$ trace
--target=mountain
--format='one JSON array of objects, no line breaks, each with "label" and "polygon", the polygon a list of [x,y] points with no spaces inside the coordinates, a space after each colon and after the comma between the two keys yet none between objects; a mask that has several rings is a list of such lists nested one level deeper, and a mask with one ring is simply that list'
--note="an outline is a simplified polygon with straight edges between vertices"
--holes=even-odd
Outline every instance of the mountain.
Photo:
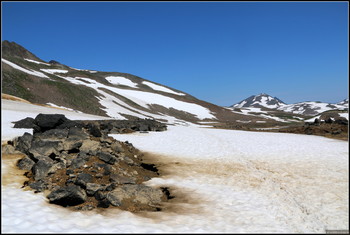
[{"label": "mountain", "polygon": [[293,104],[285,105],[278,108],[278,110],[280,110],[296,114],[307,115],[311,116],[318,115],[324,112],[332,110],[348,110],[348,106],[346,102],[342,103],[340,102],[336,104],[327,103],[319,102],[313,102],[309,101],[307,102],[301,102]]},{"label": "mountain", "polygon": [[120,119],[143,118],[150,118],[170,124],[183,123],[181,124],[208,122],[208,121],[221,122],[235,120],[247,120],[252,121],[263,120],[258,117],[248,116],[242,113],[234,113],[228,109],[196,98],[185,92],[127,73],[95,71],[86,69],[77,69],[66,65],[61,61],[52,60],[45,62],[23,47],[14,42],[2,41],[2,93],[18,97],[33,103],[74,110],[86,113]]},{"label": "mountain", "polygon": [[273,97],[267,94],[263,93],[262,93],[258,95],[253,95],[247,98],[236,104],[231,106],[231,107],[235,108],[250,107],[261,108],[265,108],[274,109],[279,107],[285,105],[285,103],[276,97]]},{"label": "mountain", "polygon": [[288,113],[309,116],[313,116],[318,115],[324,112],[332,110],[348,110],[348,98],[338,103],[334,104],[329,103],[306,101],[308,102],[301,102],[293,104],[287,104],[282,101],[276,97],[273,97],[267,94],[261,93],[263,94],[256,95],[251,96],[244,100],[229,107],[235,109],[239,108],[244,110],[248,110],[257,112],[262,111],[256,108],[264,108],[263,114],[270,111],[282,111]]}]

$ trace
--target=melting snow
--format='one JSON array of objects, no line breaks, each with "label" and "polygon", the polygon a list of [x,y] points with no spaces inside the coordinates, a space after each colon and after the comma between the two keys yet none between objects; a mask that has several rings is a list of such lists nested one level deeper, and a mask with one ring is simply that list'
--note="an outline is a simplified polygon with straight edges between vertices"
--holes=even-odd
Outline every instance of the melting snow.
[{"label": "melting snow", "polygon": [[2,58],[2,62],[6,63],[7,64],[16,69],[26,73],[32,75],[45,78],[50,78],[48,77],[44,74],[40,72],[32,70],[29,70],[15,64],[9,61]]},{"label": "melting snow", "polygon": [[177,92],[174,91],[167,88],[163,86],[158,85],[147,81],[143,81],[142,83],[150,87],[154,90],[162,91],[165,92],[174,94],[179,95],[185,95],[185,94]]}]

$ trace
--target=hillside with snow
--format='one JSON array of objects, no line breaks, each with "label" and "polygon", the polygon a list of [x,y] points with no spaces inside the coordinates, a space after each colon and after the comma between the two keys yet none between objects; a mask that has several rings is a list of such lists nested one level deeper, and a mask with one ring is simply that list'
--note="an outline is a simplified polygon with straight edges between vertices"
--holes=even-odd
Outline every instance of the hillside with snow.
[{"label": "hillside with snow", "polygon": [[211,121],[217,122],[238,119],[260,120],[260,117],[247,117],[243,114],[232,113],[227,109],[198,99],[186,93],[131,74],[116,72],[107,72],[73,68],[55,61],[45,62],[24,48],[14,42],[3,41],[2,46],[3,50],[2,59],[2,93],[12,95],[29,101],[33,103],[63,107],[95,115],[119,119],[144,118],[149,118],[170,124],[184,124]]},{"label": "hillside with snow", "polygon": [[[2,157],[2,233],[9,233],[222,233],[323,233],[327,230],[349,230],[349,183],[348,142],[315,136],[275,133],[251,132],[205,128],[193,124],[188,126],[177,125],[168,127],[168,131],[160,132],[110,135],[118,140],[131,142],[136,148],[147,153],[148,158],[158,165],[162,174],[146,182],[148,186],[167,186],[175,197],[164,206],[164,210],[156,212],[133,213],[116,209],[93,211],[73,211],[49,203],[44,193],[22,190],[23,175],[16,171],[16,158]],[[75,111],[9,100],[2,100],[2,141],[9,140],[31,130],[27,129],[14,129],[12,122],[27,117],[33,117],[40,113],[61,113],[72,119],[103,119],[108,117],[95,116]],[[100,85],[91,82],[91,86]]]}]

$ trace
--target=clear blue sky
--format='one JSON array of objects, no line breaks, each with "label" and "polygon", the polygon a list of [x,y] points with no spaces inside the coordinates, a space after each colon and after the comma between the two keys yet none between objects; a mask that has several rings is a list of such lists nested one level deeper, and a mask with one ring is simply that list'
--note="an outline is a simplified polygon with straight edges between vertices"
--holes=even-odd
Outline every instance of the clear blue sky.
[{"label": "clear blue sky", "polygon": [[266,93],[275,96],[287,103],[306,101],[338,102],[348,97],[349,74],[348,35],[348,2],[328,2],[2,2],[2,40],[14,41],[23,46],[45,61],[54,60],[75,68],[130,73],[186,92],[198,98],[218,105],[227,106],[238,102],[253,94]]}]

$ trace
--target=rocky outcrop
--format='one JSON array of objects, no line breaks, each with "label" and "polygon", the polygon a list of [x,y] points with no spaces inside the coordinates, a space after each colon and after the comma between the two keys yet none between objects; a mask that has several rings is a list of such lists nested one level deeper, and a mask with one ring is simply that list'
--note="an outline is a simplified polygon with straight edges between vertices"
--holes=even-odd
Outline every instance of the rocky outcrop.
[{"label": "rocky outcrop", "polygon": [[[27,171],[28,180],[24,185],[38,192],[49,191],[48,198],[50,203],[81,210],[89,210],[99,207],[105,208],[110,207],[117,207],[121,209],[132,211],[147,210],[160,210],[162,202],[166,201],[170,198],[168,191],[160,188],[152,188],[142,184],[143,182],[159,175],[158,171],[155,165],[143,162],[142,155],[131,143],[118,141],[108,136],[106,130],[128,128],[132,130],[165,130],[164,126],[149,120],[138,123],[136,121],[119,123],[111,121],[81,121],[77,122],[69,120],[63,115],[49,115],[39,114],[33,121],[34,128],[33,135],[27,133],[11,142],[16,150],[25,153],[25,157],[18,161],[17,166],[21,169]],[[105,129],[100,130],[101,126]]]},{"label": "rocky outcrop", "polygon": [[31,118],[27,118],[14,122],[14,128],[33,128],[35,132],[43,132],[46,130],[55,128],[56,129],[68,129],[72,127],[85,128],[89,133],[95,137],[101,137],[103,133],[105,134],[112,133],[110,134],[127,133],[137,131],[143,132],[154,131],[163,131],[167,130],[167,126],[164,124],[159,122],[152,119],[145,119],[123,120],[77,120],[71,121],[64,117],[64,115],[54,114],[39,114],[35,119]]}]

